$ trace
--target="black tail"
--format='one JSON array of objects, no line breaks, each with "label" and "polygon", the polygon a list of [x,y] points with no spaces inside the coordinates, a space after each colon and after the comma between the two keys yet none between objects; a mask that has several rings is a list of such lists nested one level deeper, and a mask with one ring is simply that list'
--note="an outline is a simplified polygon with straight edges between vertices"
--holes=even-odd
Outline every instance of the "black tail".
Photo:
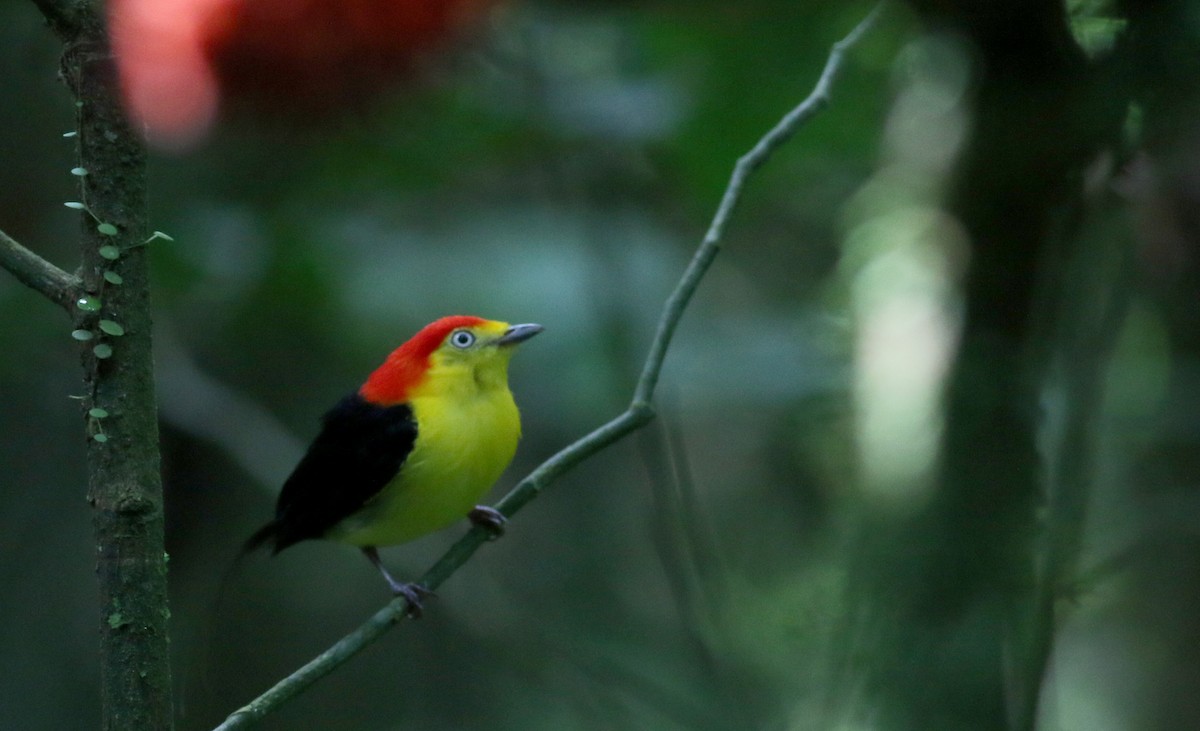
[{"label": "black tail", "polygon": [[[198,698],[213,692],[209,675],[210,653],[227,591],[233,577],[239,570],[247,555],[261,548],[270,547],[273,556],[280,548],[278,524],[272,521],[258,530],[245,542],[240,550],[227,565],[217,581],[216,589],[206,616],[199,629],[197,643],[199,647],[195,662],[185,665],[180,681],[181,689],[180,708],[192,696]],[[188,678],[189,671],[195,674]]]}]

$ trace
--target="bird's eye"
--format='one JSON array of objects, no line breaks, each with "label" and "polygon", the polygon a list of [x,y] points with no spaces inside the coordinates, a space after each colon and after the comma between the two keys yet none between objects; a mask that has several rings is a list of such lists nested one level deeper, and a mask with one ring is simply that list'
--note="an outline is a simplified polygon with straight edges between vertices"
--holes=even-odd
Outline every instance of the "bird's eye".
[{"label": "bird's eye", "polygon": [[453,333],[450,338],[451,345],[461,349],[469,348],[475,342],[476,338],[471,332],[464,330],[460,330]]}]

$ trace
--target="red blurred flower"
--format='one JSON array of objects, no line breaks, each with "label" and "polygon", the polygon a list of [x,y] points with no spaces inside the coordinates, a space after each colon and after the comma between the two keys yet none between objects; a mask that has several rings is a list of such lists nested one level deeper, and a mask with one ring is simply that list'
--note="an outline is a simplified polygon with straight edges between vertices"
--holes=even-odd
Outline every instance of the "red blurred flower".
[{"label": "red blurred flower", "polygon": [[167,147],[184,148],[204,135],[222,106],[232,102],[245,102],[280,115],[291,111],[327,113],[349,104],[360,104],[403,76],[418,55],[443,44],[491,4],[490,0],[109,0],[110,28],[129,113],[144,126],[148,140]]}]

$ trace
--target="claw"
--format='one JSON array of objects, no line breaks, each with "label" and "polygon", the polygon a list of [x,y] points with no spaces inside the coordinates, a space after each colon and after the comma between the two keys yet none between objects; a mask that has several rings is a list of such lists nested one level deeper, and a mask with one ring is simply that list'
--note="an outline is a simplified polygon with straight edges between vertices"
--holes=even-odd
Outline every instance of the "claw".
[{"label": "claw", "polygon": [[394,595],[405,598],[407,605],[406,616],[412,620],[420,619],[424,608],[423,601],[425,597],[436,597],[435,593],[416,583],[394,583],[389,582]]},{"label": "claw", "polygon": [[498,511],[488,506],[477,506],[467,514],[469,519],[474,525],[485,527],[490,533],[489,540],[496,540],[504,534],[506,525],[508,521],[506,517]]},{"label": "claw", "polygon": [[405,599],[408,606],[405,614],[411,619],[419,619],[423,611],[423,600],[427,597],[436,597],[435,593],[419,584],[411,582],[399,582],[389,573],[382,563],[376,548],[372,546],[362,548],[363,553],[380,572],[394,595]]}]

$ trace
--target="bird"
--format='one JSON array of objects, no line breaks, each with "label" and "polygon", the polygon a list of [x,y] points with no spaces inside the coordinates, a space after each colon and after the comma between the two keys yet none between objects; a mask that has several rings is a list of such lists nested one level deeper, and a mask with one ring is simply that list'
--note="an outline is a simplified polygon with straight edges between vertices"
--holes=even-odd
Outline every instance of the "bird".
[{"label": "bird", "polygon": [[521,431],[519,413],[508,384],[508,366],[516,346],[543,331],[541,324],[516,324],[461,315],[443,317],[424,327],[387,357],[358,390],[344,397],[322,417],[320,430],[280,489],[274,518],[251,536],[243,546],[243,555],[265,546],[273,555],[303,540],[326,539],[358,547],[382,575],[394,595],[405,597],[410,616],[420,617],[423,598],[432,592],[418,584],[397,581],[382,563],[377,548],[405,543],[446,527],[464,517],[499,534],[506,518],[493,508],[474,504],[495,482],[513,459]]}]

